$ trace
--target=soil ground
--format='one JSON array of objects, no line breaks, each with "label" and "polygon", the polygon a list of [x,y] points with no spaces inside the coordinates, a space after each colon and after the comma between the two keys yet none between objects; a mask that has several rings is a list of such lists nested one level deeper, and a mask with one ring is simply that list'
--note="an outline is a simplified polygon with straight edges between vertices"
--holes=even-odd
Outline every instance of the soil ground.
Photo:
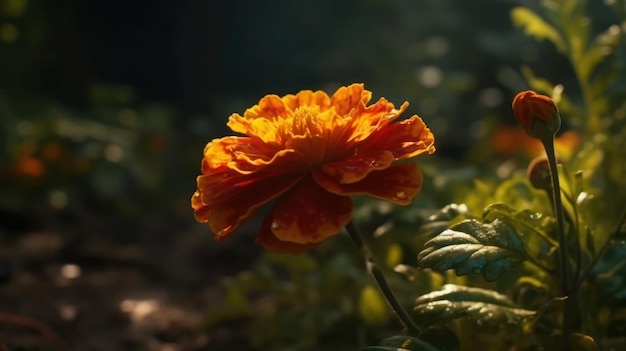
[{"label": "soil ground", "polygon": [[[113,224],[109,220],[88,214],[63,215],[47,213],[10,212],[1,214],[0,220],[0,351],[54,350],[64,348],[69,350],[112,351],[144,350],[148,351],[247,350],[243,322],[208,330],[202,326],[204,317],[221,302],[220,278],[248,267],[258,253],[257,248],[245,236],[217,244],[206,229],[190,220],[172,221],[160,216]],[[246,240],[246,245],[237,245],[240,240]]]}]

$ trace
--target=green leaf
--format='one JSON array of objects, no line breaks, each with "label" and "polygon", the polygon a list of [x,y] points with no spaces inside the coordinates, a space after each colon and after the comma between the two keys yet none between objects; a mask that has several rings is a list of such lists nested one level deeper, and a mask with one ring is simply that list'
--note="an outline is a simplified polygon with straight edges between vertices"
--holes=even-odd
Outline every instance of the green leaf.
[{"label": "green leaf", "polygon": [[490,222],[497,220],[503,221],[510,226],[521,240],[524,250],[529,257],[546,269],[553,269],[555,264],[553,258],[553,254],[558,245],[558,241],[550,234],[554,232],[555,219],[550,216],[528,210],[518,211],[505,204],[498,203],[489,205],[484,209],[483,216],[483,221]]},{"label": "green leaf", "polygon": [[514,25],[523,29],[526,34],[534,37],[539,40],[548,39],[555,45],[560,52],[565,52],[565,47],[564,42],[556,29],[533,11],[524,7],[514,7],[511,12],[511,18]]},{"label": "green leaf", "polygon": [[498,328],[501,326],[505,327],[524,326],[529,325],[535,320],[536,312],[520,308],[505,296],[494,291],[451,284],[445,284],[442,290],[429,293],[418,298],[415,304],[414,311],[420,324],[428,325],[436,323],[443,323],[462,317],[469,317],[481,326]]},{"label": "green leaf", "polygon": [[418,263],[421,268],[429,268],[440,271],[454,268],[457,275],[482,274],[487,281],[495,281],[515,265],[523,261],[526,257],[522,242],[510,226],[501,221],[497,220],[491,223],[484,224],[472,219],[463,221],[425,243],[424,248],[418,255]]},{"label": "green leaf", "polygon": [[599,35],[595,37],[589,48],[585,51],[578,68],[579,68],[582,81],[587,81],[596,67],[609,55],[612,53],[615,46],[619,43],[622,32],[618,25],[613,25]]}]

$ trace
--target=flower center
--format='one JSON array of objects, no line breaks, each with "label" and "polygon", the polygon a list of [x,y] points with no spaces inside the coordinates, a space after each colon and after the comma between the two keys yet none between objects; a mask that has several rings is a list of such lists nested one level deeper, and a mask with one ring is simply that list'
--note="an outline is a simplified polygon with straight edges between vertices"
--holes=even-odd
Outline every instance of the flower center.
[{"label": "flower center", "polygon": [[324,130],[323,125],[319,119],[320,107],[316,105],[306,105],[297,107],[292,116],[292,123],[290,132],[295,136],[318,136],[322,135]]}]

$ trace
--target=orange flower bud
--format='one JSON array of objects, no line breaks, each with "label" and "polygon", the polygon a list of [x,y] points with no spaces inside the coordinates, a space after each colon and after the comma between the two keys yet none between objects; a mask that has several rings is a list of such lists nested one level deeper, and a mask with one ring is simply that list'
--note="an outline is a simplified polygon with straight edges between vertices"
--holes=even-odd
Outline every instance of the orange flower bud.
[{"label": "orange flower bud", "polygon": [[549,162],[546,156],[539,156],[532,160],[527,169],[527,175],[531,184],[534,188],[546,190],[551,190],[552,186],[550,173]]},{"label": "orange flower bud", "polygon": [[557,105],[552,99],[547,96],[538,94],[533,91],[529,90],[518,93],[513,100],[512,106],[515,117],[524,128],[529,135],[539,139],[552,138],[560,128],[561,121]]}]

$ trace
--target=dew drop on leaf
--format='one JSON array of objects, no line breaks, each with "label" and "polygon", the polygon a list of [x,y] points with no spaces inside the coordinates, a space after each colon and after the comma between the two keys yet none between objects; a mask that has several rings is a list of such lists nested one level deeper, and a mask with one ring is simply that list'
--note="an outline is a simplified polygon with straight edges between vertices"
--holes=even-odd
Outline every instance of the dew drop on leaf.
[{"label": "dew drop on leaf", "polygon": [[532,213],[531,215],[530,213],[530,218],[534,220],[540,219],[542,217],[542,213]]}]

